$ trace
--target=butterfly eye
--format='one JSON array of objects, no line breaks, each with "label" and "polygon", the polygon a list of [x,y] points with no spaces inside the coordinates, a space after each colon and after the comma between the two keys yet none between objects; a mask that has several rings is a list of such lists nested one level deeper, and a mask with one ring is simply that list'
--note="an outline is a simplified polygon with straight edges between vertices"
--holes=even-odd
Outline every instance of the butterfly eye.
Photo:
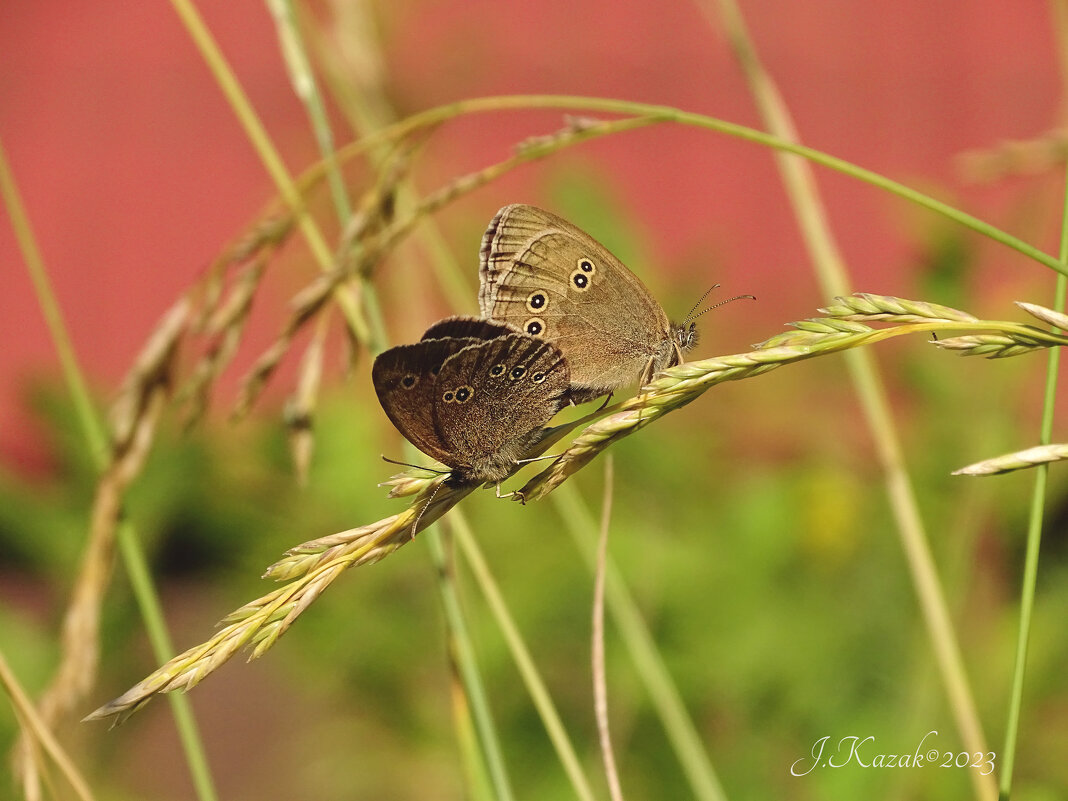
[{"label": "butterfly eye", "polygon": [[455,394],[453,391],[449,390],[444,393],[442,397],[445,402],[451,402],[454,400]]},{"label": "butterfly eye", "polygon": [[517,366],[510,371],[509,377],[514,380],[521,378],[526,372],[527,367],[521,366]]},{"label": "butterfly eye", "polygon": [[466,402],[473,396],[474,392],[470,386],[465,385],[455,389],[455,398],[456,402],[461,404]]},{"label": "butterfly eye", "polygon": [[537,336],[544,333],[545,327],[544,321],[536,317],[528,320],[524,325],[524,329],[526,333],[532,336]]},{"label": "butterfly eye", "polygon": [[490,368],[489,373],[490,377],[498,377],[502,375],[506,370],[506,366],[502,364],[496,364]]},{"label": "butterfly eye", "polygon": [[547,295],[542,290],[537,290],[529,295],[526,304],[527,309],[530,311],[536,311],[544,308],[547,306],[548,300]]},{"label": "butterfly eye", "polygon": [[416,384],[418,380],[417,376],[413,374],[407,374],[401,379],[400,383],[403,388],[407,390],[412,389]]},{"label": "butterfly eye", "polygon": [[579,268],[582,272],[591,274],[595,272],[595,267],[591,260],[584,258],[579,260],[578,265]]},{"label": "butterfly eye", "polygon": [[542,383],[546,377],[546,373],[538,371],[531,375],[531,382],[538,384]]}]

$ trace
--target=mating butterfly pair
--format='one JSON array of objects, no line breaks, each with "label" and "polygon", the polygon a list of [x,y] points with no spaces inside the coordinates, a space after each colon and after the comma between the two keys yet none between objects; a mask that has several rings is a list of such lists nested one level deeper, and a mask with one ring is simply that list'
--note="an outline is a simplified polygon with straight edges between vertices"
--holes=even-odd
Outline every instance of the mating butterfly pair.
[{"label": "mating butterfly pair", "polygon": [[460,485],[501,482],[542,435],[544,425],[564,406],[607,395],[638,378],[644,384],[660,370],[682,362],[682,352],[696,344],[695,323],[673,324],[640,280],[594,238],[554,214],[526,205],[508,205],[497,213],[484,235],[480,251],[480,310],[485,319],[454,317],[434,323],[418,343],[391,348],[377,357],[371,374],[381,406],[399,431],[420,450],[453,469],[449,482]]}]

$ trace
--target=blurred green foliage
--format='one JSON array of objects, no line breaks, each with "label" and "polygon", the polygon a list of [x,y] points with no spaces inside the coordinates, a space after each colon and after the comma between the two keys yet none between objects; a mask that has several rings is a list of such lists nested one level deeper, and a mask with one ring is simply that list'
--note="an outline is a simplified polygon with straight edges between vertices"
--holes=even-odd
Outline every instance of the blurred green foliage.
[{"label": "blurred green foliage", "polygon": [[[642,610],[731,799],[896,797],[969,798],[971,789],[964,769],[876,770],[853,766],[792,778],[788,769],[822,737],[875,736],[871,753],[910,753],[930,730],[940,751],[960,750],[865,429],[855,410],[840,358],[814,361],[752,381],[718,387],[701,401],[614,447],[616,477],[610,548]],[[452,717],[453,688],[433,572],[421,538],[377,565],[358,569],[324,594],[276,647],[255,664],[232,664],[192,692],[212,764],[226,798],[464,798]],[[400,507],[375,485],[394,472],[378,455],[403,456],[401,441],[382,416],[361,370],[349,385],[330,387],[316,418],[316,456],[306,489],[294,482],[281,426],[269,416],[230,426],[213,419],[189,434],[166,428],[126,503],[126,512],[145,544],[180,649],[207,638],[214,620],[273,587],[256,577],[289,546],[387,516]],[[1034,427],[1018,390],[1039,376],[1037,360],[965,361],[910,340],[880,352],[932,545],[947,590],[991,749],[999,749],[1011,670],[1029,478],[953,479],[949,471],[970,461],[1032,442]],[[57,625],[84,540],[95,477],[62,394],[50,388],[35,394],[35,407],[50,438],[55,468],[47,479],[0,477],[0,646],[31,691],[39,690],[57,658]],[[588,660],[592,578],[553,502],[519,506],[482,491],[463,504],[590,774],[599,775]],[[1041,798],[1067,785],[1068,705],[1060,668],[1068,657],[1062,614],[1068,599],[1065,481],[1053,467],[1050,528],[1044,549],[1017,771],[1034,779],[1019,796]],[[167,705],[157,700],[116,731],[71,722],[61,734],[104,798],[187,798]],[[461,563],[459,580],[514,784],[525,798],[570,798],[570,789],[521,684],[502,639]],[[608,676],[614,743],[629,798],[682,798],[690,793],[631,663],[608,625]],[[107,603],[100,678],[84,712],[117,694],[155,667],[120,569]],[[966,309],[959,248],[943,242],[933,249],[942,298],[954,281]],[[593,511],[599,508],[603,476],[597,463],[571,482]],[[14,722],[0,715],[0,747],[13,741]]]}]

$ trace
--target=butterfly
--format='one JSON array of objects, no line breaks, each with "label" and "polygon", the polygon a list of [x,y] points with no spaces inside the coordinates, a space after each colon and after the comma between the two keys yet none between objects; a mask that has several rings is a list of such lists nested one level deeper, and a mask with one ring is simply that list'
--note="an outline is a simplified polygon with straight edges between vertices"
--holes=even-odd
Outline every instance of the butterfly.
[{"label": "butterfly", "polygon": [[637,379],[644,386],[657,372],[683,362],[683,354],[697,343],[696,322],[672,323],[643,283],[592,236],[554,214],[532,206],[517,204],[503,207],[492,220],[483,237],[480,250],[480,312],[486,318],[510,324],[527,335],[552,342],[566,357],[570,371],[570,400],[577,404],[611,393]]},{"label": "butterfly", "polygon": [[372,369],[372,381],[381,406],[396,428],[418,449],[452,469],[448,482],[454,486],[501,482],[514,470],[518,460],[541,439],[545,424],[568,402],[569,366],[559,348],[545,340],[523,334],[508,324],[466,317],[450,317],[431,326],[417,343],[392,348],[377,356]]}]

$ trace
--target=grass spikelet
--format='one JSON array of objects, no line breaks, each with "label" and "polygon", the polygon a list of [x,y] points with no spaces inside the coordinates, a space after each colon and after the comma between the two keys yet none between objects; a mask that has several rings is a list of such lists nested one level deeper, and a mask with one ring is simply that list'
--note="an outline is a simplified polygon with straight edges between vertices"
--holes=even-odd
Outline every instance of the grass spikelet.
[{"label": "grass spikelet", "polygon": [[1037,446],[984,460],[953,471],[952,475],[982,476],[1000,474],[1033,467],[1040,465],[1068,459],[1068,444],[1061,443]]},{"label": "grass spikelet", "polygon": [[1068,315],[1040,305],[1024,302],[1016,302],[1017,306],[1042,321],[1056,328],[1063,330],[1068,330]]},{"label": "grass spikelet", "polygon": [[1068,138],[1064,129],[1057,128],[1029,140],[1008,141],[991,148],[970,150],[960,154],[957,158],[957,169],[966,180],[978,183],[990,183],[1003,180],[1008,177],[1043,174],[1063,164],[1068,153]]},{"label": "grass spikelet", "polygon": [[422,491],[405,511],[368,525],[304,543],[288,551],[285,557],[267,569],[263,577],[288,582],[277,589],[233,611],[220,622],[222,628],[210,639],[178,655],[123,694],[92,712],[85,720],[113,719],[115,723],[121,722],[159,693],[188,690],[208,676],[246,646],[252,646],[249,659],[258,658],[272,646],[328,586],[350,567],[377,562],[408,542],[420,531],[438,519],[475,488],[471,487],[454,488],[444,485],[445,475],[425,482]]},{"label": "grass spikelet", "polygon": [[191,307],[188,297],[182,297],[166,312],[146,342],[123,381],[120,392],[109,413],[112,448],[119,453],[129,446],[146,408],[151,402],[151,397],[161,389],[169,392],[175,374],[178,345],[188,329]]},{"label": "grass spikelet", "polygon": [[963,356],[975,355],[991,359],[1012,357],[1048,347],[1050,345],[1019,334],[1012,335],[1002,334],[975,334],[934,340],[933,344],[942,349],[956,352]]},{"label": "grass spikelet", "polygon": [[892,320],[898,323],[932,320],[966,323],[976,322],[977,318],[965,312],[937,304],[869,293],[857,293],[852,296],[835,298],[836,303],[818,311],[828,316],[848,320]]},{"label": "grass spikelet", "polygon": [[[937,305],[877,295],[860,295],[840,301],[828,310],[829,317],[796,322],[796,330],[772,337],[749,352],[684,363],[663,372],[635,397],[548,431],[526,457],[536,457],[578,427],[587,426],[549,467],[530,480],[513,496],[524,503],[544,497],[618,439],[629,435],[694,400],[718,383],[752,377],[794,362],[838,352],[911,333],[973,328],[991,332],[973,336],[1001,336],[1012,346],[1044,347],[1068,344],[1068,338],[1016,323],[979,320],[964,312]],[[267,651],[326,588],[349,567],[377,562],[410,541],[416,533],[444,515],[476,487],[450,487],[445,473],[431,477],[406,472],[387,481],[391,497],[414,497],[407,510],[374,523],[306,542],[289,550],[283,558],[269,567],[263,576],[288,583],[235,611],[222,620],[223,628],[212,639],[179,655],[129,691],[91,714],[88,719],[124,718],[158,693],[191,688],[246,645],[252,645],[251,659]],[[858,321],[855,317],[893,324],[878,330]],[[940,347],[954,340],[937,340]]]},{"label": "grass spikelet", "polygon": [[[880,295],[862,294],[847,298],[837,298],[838,303],[821,311],[833,316],[794,323],[797,330],[774,336],[747,353],[687,363],[666,370],[637,396],[619,405],[619,410],[586,428],[551,466],[528,482],[515,496],[523,502],[541,499],[612,443],[644,427],[657,418],[692,401],[719,382],[751,377],[787,364],[876,342],[889,337],[924,331],[958,329],[962,327],[993,328],[1006,333],[974,335],[987,338],[1002,337],[996,356],[1011,356],[1041,347],[1068,344],[1068,339],[1030,326],[981,320],[965,312],[940,305]],[[898,327],[875,329],[860,323],[859,319],[896,323]],[[952,348],[966,337],[934,341],[937,346]]]},{"label": "grass spikelet", "polygon": [[185,413],[185,427],[194,426],[207,411],[215,381],[232,359],[240,343],[244,328],[252,309],[253,300],[267,265],[267,257],[260,257],[243,271],[226,301],[218,305],[204,324],[204,333],[216,339],[193,368],[187,384],[179,391],[179,400],[187,399],[188,407]]},{"label": "grass spikelet", "polygon": [[313,339],[302,356],[296,388],[285,405],[285,420],[291,457],[293,461],[298,482],[302,485],[306,484],[314,449],[314,419],[321,384],[324,343],[327,330],[327,317],[320,320]]}]

